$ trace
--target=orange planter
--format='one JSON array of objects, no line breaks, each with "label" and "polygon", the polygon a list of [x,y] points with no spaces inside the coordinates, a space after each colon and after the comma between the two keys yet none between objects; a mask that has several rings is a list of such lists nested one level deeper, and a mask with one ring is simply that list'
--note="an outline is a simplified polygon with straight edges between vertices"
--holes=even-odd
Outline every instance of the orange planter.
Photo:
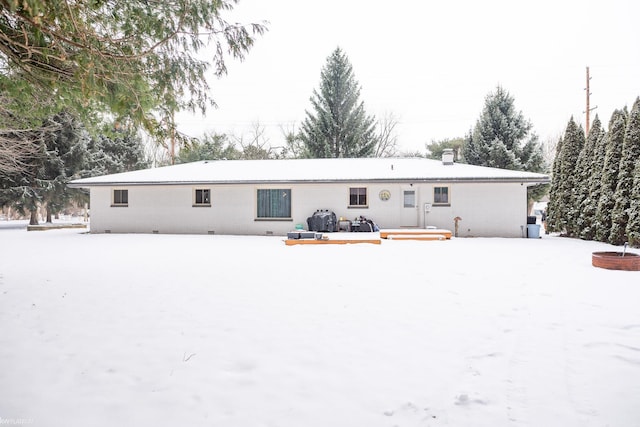
[{"label": "orange planter", "polygon": [[640,271],[640,255],[633,253],[625,253],[623,257],[623,252],[592,252],[592,265],[596,267],[614,270]]}]

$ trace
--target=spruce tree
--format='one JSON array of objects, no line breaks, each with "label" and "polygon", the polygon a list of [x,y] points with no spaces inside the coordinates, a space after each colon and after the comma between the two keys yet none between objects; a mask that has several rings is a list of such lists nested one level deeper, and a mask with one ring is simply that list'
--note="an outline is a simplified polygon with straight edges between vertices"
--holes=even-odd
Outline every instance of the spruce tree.
[{"label": "spruce tree", "polygon": [[88,157],[87,146],[89,139],[89,134],[75,116],[64,112],[51,117],[50,121],[59,126],[58,130],[50,134],[46,146],[46,159],[43,165],[44,172],[39,181],[39,185],[46,205],[46,222],[50,224],[53,215],[56,215],[66,207],[70,201],[80,190],[67,187],[67,183],[72,179],[81,177],[82,172],[85,168]]},{"label": "spruce tree", "polygon": [[314,89],[313,95],[310,99],[313,107],[313,112],[306,111],[306,116],[301,128],[300,136],[305,146],[306,156],[316,158],[367,157],[373,155],[377,141],[375,133],[375,118],[366,114],[363,102],[359,101],[361,87],[354,77],[352,65],[341,49],[337,48],[327,59],[327,64],[322,68],[319,92]]},{"label": "spruce tree", "polygon": [[485,100],[485,105],[472,133],[471,139],[467,141],[463,147],[463,156],[466,162],[470,164],[514,170],[522,170],[534,172],[542,172],[544,168],[542,149],[536,134],[532,132],[532,125],[521,112],[516,111],[513,97],[499,85],[495,92],[490,93]]},{"label": "spruce tree", "polygon": [[92,176],[110,174],[143,169],[149,167],[149,163],[145,158],[144,148],[141,138],[133,131],[127,130],[106,131],[97,137],[91,139],[88,146],[89,156],[89,160],[87,170],[83,175]]},{"label": "spruce tree", "polygon": [[561,137],[556,145],[556,151],[552,168],[552,180],[549,195],[549,201],[547,207],[547,217],[545,225],[546,232],[559,232],[560,230],[559,226],[560,206],[562,201],[560,197],[560,183],[562,182],[560,165],[561,167],[561,154],[563,142]]},{"label": "spruce tree", "polygon": [[50,222],[52,215],[60,211],[79,190],[69,189],[66,184],[69,180],[80,177],[86,163],[88,134],[76,117],[66,112],[62,112],[46,119],[39,128],[38,133],[33,135],[32,139],[38,142],[38,155],[29,161],[26,173],[6,175],[0,182],[0,203],[11,205],[23,214],[30,213],[30,225],[38,225],[37,210],[40,205],[46,206],[47,212],[47,221]]},{"label": "spruce tree", "polygon": [[608,242],[612,222],[611,215],[612,211],[615,206],[615,200],[614,196],[617,185],[618,176],[627,118],[628,114],[626,109],[614,111],[610,119],[605,157],[601,180],[600,196],[595,218],[595,237],[597,241]]},{"label": "spruce tree", "polygon": [[615,204],[611,216],[612,223],[609,238],[609,243],[616,245],[622,245],[627,239],[627,228],[629,216],[628,210],[631,203],[631,196],[633,191],[634,177],[634,172],[640,158],[640,98],[637,98],[628,117],[621,157],[616,188],[614,195]]},{"label": "spruce tree", "polygon": [[592,152],[589,165],[582,169],[582,173],[580,177],[581,185],[586,182],[586,194],[582,194],[584,198],[581,207],[581,214],[578,224],[580,229],[579,233],[579,237],[586,240],[595,240],[595,229],[594,225],[596,212],[600,196],[601,179],[606,149],[606,143],[605,132],[597,115],[590,129],[585,147],[589,146],[593,146]]}]

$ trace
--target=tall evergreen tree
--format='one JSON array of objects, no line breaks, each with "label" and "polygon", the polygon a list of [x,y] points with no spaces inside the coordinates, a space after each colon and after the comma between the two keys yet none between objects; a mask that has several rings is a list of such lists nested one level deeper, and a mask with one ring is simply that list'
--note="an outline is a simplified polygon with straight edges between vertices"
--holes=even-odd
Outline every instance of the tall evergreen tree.
[{"label": "tall evergreen tree", "polygon": [[611,216],[612,223],[609,238],[609,243],[616,245],[622,245],[627,239],[627,228],[629,216],[629,209],[631,202],[631,196],[633,191],[634,177],[634,172],[640,158],[640,96],[636,100],[629,114],[623,144],[616,188],[614,195],[615,204]]},{"label": "tall evergreen tree", "polygon": [[616,190],[625,131],[628,114],[626,109],[614,111],[610,119],[604,165],[602,171],[600,196],[595,218],[595,237],[597,241],[608,242],[611,229],[612,221],[611,213],[615,205],[615,200],[614,195]]},{"label": "tall evergreen tree", "polygon": [[560,170],[559,177],[558,196],[560,201],[556,219],[559,230],[564,231],[570,236],[575,236],[578,228],[577,219],[579,216],[580,202],[577,198],[576,190],[578,185],[578,179],[577,163],[585,142],[584,132],[581,126],[578,126],[572,116],[565,131],[560,157]]},{"label": "tall evergreen tree", "polygon": [[[3,0],[0,7],[0,92],[4,98],[3,107],[12,112],[12,118],[29,118],[32,126],[39,126],[44,119],[60,111],[71,111],[86,123],[96,122],[89,119],[96,113],[106,112],[144,126],[155,136],[162,139],[174,113],[181,110],[204,110],[213,103],[207,79],[210,70],[218,77],[227,72],[225,61],[228,56],[243,59],[257,37],[267,29],[263,24],[242,25],[228,22],[223,17],[232,10],[238,0],[190,0],[158,1],[134,0],[124,1]],[[206,60],[199,54],[206,51],[210,56]],[[8,128],[26,129],[14,124]]]},{"label": "tall evergreen tree", "polygon": [[629,244],[634,247],[640,247],[640,162],[637,162],[634,172],[633,190],[632,191],[631,200],[629,210],[629,220],[627,226],[627,233]]},{"label": "tall evergreen tree", "polygon": [[541,173],[544,169],[544,161],[542,149],[537,136],[532,130],[532,125],[521,112],[516,111],[513,97],[499,85],[495,92],[490,93],[485,100],[485,105],[480,117],[477,121],[470,140],[463,147],[463,156],[466,162],[470,164],[516,170],[522,170]]},{"label": "tall evergreen tree", "polygon": [[177,158],[177,163],[187,163],[201,160],[240,159],[243,154],[235,148],[234,144],[230,142],[226,134],[220,134],[214,133],[212,134],[205,134],[203,139],[193,141],[190,145],[186,146],[181,149]]},{"label": "tall evergreen tree", "polygon": [[67,187],[67,182],[72,179],[79,178],[86,165],[88,134],[81,123],[72,115],[66,112],[62,112],[47,119],[41,126],[41,136],[38,148],[39,154],[30,162],[28,172],[3,178],[0,199],[6,204],[10,204],[23,214],[30,213],[30,225],[38,224],[37,212],[38,206],[44,204],[47,211],[47,221],[50,222],[52,215],[60,211],[77,191]]},{"label": "tall evergreen tree", "polygon": [[557,232],[561,231],[560,226],[560,217],[562,200],[561,199],[560,185],[562,181],[561,174],[561,156],[563,141],[561,137],[556,145],[556,151],[552,168],[552,180],[549,195],[549,201],[547,207],[547,217],[545,227],[547,232]]},{"label": "tall evergreen tree", "polygon": [[[23,215],[28,212],[32,212],[31,223],[37,225],[37,209],[42,197],[31,185],[35,181],[46,152],[45,147],[49,132],[55,131],[57,127],[34,127],[30,129],[17,131],[10,129],[2,131],[2,149],[8,146],[19,145],[23,154],[16,157],[16,167],[6,168],[0,167],[0,207],[11,206]],[[11,165],[12,149],[5,158]],[[24,156],[25,148],[29,148],[29,154]]]},{"label": "tall evergreen tree", "polygon": [[327,59],[327,63],[321,71],[321,79],[319,92],[314,89],[313,95],[310,99],[313,107],[313,112],[306,111],[306,118],[302,124],[300,136],[306,148],[306,153],[309,157],[318,158],[365,157],[373,155],[377,141],[374,117],[366,114],[363,102],[359,101],[361,88],[354,76],[352,66],[346,55],[341,49],[337,48]]},{"label": "tall evergreen tree", "polygon": [[105,131],[100,135],[91,139],[88,145],[89,157],[87,170],[84,175],[94,176],[124,172],[142,169],[149,167],[149,163],[145,158],[144,147],[141,139],[134,130],[125,130]]},{"label": "tall evergreen tree", "polygon": [[589,131],[584,152],[586,151],[588,146],[591,152],[589,160],[581,169],[580,182],[582,194],[580,198],[584,200],[581,205],[581,215],[578,221],[579,230],[579,237],[586,240],[591,240],[595,239],[595,229],[594,224],[596,211],[600,196],[601,181],[602,171],[604,163],[606,148],[606,143],[605,132],[600,121],[598,116],[596,116]]}]

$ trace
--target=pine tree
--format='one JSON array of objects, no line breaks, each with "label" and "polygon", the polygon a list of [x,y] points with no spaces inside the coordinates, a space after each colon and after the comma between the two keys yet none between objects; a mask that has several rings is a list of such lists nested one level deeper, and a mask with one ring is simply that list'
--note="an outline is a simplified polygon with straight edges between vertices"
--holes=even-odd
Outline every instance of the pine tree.
[{"label": "pine tree", "polygon": [[578,178],[577,163],[585,142],[584,132],[582,128],[575,123],[572,116],[566,128],[563,140],[560,163],[560,171],[559,196],[560,204],[559,209],[558,224],[560,231],[564,230],[568,236],[575,236],[578,228],[577,221],[580,211],[580,202],[577,195]]},{"label": "pine tree", "polygon": [[[2,106],[13,114],[9,117],[29,120],[31,126],[39,126],[45,118],[62,111],[72,111],[87,123],[93,123],[92,115],[106,113],[118,117],[126,117],[139,126],[143,126],[158,138],[162,138],[172,115],[179,110],[203,111],[214,103],[210,97],[209,74],[220,76],[226,74],[226,58],[243,59],[253,45],[257,37],[267,31],[263,24],[244,25],[227,22],[224,17],[233,9],[238,0],[120,1],[5,0],[0,8],[0,92],[3,96]],[[11,123],[10,129],[26,129],[21,123]],[[209,57],[206,61],[202,53],[207,53]]]},{"label": "pine tree", "polygon": [[339,47],[327,58],[327,62],[321,72],[320,92],[314,90],[310,100],[313,107],[313,112],[306,111],[306,117],[302,125],[300,135],[309,157],[320,158],[365,157],[373,155],[377,142],[374,117],[366,114],[364,107],[364,103],[359,101],[360,93],[360,87],[354,76],[352,66],[347,57]]},{"label": "pine tree", "polygon": [[466,162],[470,164],[514,170],[524,170],[534,172],[542,172],[544,168],[544,161],[541,147],[536,134],[532,132],[532,125],[521,113],[516,111],[513,97],[506,91],[502,87],[498,86],[495,92],[489,94],[485,100],[485,105],[473,131],[471,139],[463,146],[463,156]]},{"label": "pine tree", "polygon": [[616,188],[614,195],[615,204],[611,216],[612,223],[609,238],[609,243],[616,245],[622,245],[627,239],[627,228],[629,216],[628,210],[630,206],[633,189],[634,179],[634,172],[640,158],[640,96],[635,102],[628,117],[621,157]]},{"label": "pine tree", "polygon": [[552,168],[552,180],[549,195],[549,201],[547,207],[547,217],[545,227],[547,232],[557,232],[561,231],[559,224],[559,221],[561,209],[560,208],[562,203],[560,189],[560,183],[562,182],[561,173],[561,156],[563,141],[561,137],[556,145],[556,151]]},{"label": "pine tree", "polygon": [[230,142],[226,134],[220,134],[215,133],[211,134],[205,134],[202,140],[195,140],[190,144],[181,149],[176,160],[177,163],[187,163],[201,160],[238,159],[242,158],[242,152],[236,149],[233,143]]},{"label": "pine tree", "polygon": [[595,237],[597,241],[608,242],[612,223],[611,213],[615,205],[615,200],[614,195],[617,185],[618,176],[627,118],[628,114],[626,109],[614,111],[610,120],[605,158],[602,174],[600,196],[595,218],[596,218],[595,226],[596,228]]},{"label": "pine tree", "polygon": [[465,138],[459,137],[457,138],[446,138],[439,141],[432,140],[432,142],[426,145],[427,152],[426,157],[427,158],[436,160],[440,160],[445,149],[452,149],[457,161],[460,161],[460,154],[462,147],[465,143]]},{"label": "pine tree", "polygon": [[581,186],[586,187],[586,193],[582,194],[583,201],[581,207],[581,215],[578,223],[580,231],[579,237],[586,240],[593,240],[595,237],[595,229],[594,225],[596,212],[600,196],[601,179],[606,149],[606,143],[605,132],[597,115],[590,129],[585,147],[589,146],[593,147],[588,166],[584,167],[580,176]]}]

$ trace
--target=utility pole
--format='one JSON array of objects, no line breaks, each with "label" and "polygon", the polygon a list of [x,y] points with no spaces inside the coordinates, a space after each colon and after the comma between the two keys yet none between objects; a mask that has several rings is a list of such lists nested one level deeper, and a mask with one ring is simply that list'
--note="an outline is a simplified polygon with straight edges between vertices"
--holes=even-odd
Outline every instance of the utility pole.
[{"label": "utility pole", "polygon": [[173,109],[170,114],[171,114],[170,119],[168,124],[169,136],[170,140],[168,150],[169,148],[170,163],[172,165],[176,164],[175,163],[176,135],[175,112]]},{"label": "utility pole", "polygon": [[586,135],[588,135],[590,126],[590,111],[591,111],[597,108],[597,106],[593,108],[590,108],[590,94],[591,96],[590,87],[590,81],[589,68],[587,65],[586,70],[586,110],[585,109],[586,117],[586,127],[585,131]]},{"label": "utility pole", "polygon": [[[172,121],[170,131],[170,157],[171,165],[175,165],[175,125],[173,113],[172,111]],[[587,115],[587,124],[588,122],[588,113]],[[588,104],[587,107],[588,109]]]}]

